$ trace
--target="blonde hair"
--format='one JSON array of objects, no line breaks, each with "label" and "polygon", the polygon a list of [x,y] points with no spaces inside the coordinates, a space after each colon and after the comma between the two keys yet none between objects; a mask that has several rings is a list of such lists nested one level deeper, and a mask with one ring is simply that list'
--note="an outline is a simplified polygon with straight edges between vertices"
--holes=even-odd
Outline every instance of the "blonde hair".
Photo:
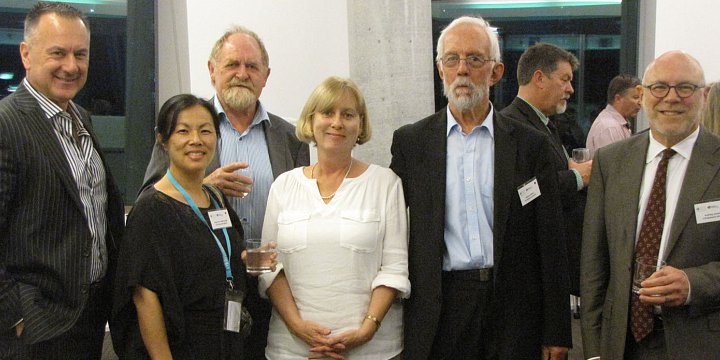
[{"label": "blonde hair", "polygon": [[702,114],[702,122],[705,127],[714,134],[720,136],[720,82],[714,82],[707,85],[707,96],[704,108]]},{"label": "blonde hair", "polygon": [[356,144],[363,144],[370,140],[371,136],[371,132],[370,121],[364,97],[358,87],[351,79],[334,76],[330,76],[318,85],[311,94],[303,108],[297,123],[296,130],[297,137],[302,141],[308,143],[315,142],[313,130],[313,117],[315,113],[322,113],[328,111],[332,111],[340,99],[346,94],[352,95],[356,102],[361,122],[360,127],[360,133]]}]

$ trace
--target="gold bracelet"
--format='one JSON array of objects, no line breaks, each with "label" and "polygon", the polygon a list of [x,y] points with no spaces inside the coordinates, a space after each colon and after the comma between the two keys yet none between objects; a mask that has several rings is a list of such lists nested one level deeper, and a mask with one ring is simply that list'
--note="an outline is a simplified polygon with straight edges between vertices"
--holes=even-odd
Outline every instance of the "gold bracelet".
[{"label": "gold bracelet", "polygon": [[381,321],[376,317],[371,315],[368,313],[367,315],[366,313],[365,319],[367,319],[373,321],[378,329],[381,325]]}]

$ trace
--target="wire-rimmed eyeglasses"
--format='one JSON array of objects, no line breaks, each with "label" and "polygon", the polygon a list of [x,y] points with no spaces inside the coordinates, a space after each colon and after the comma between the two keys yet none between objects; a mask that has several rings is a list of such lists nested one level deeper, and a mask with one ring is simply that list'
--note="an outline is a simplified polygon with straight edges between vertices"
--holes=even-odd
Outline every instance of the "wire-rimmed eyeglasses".
[{"label": "wire-rimmed eyeglasses", "polygon": [[476,55],[470,55],[464,58],[460,58],[457,54],[448,54],[443,56],[441,60],[443,65],[447,68],[454,68],[458,66],[461,60],[466,61],[467,65],[472,68],[479,68],[483,66],[487,62],[492,62],[496,60],[491,58],[486,59]]},{"label": "wire-rimmed eyeglasses", "polygon": [[699,89],[704,88],[704,86],[697,85],[690,83],[682,83],[674,85],[671,85],[663,83],[656,83],[648,85],[643,85],[643,87],[649,89],[650,93],[654,96],[658,98],[663,98],[667,96],[672,88],[674,88],[678,97],[683,99],[687,98],[691,96]]}]

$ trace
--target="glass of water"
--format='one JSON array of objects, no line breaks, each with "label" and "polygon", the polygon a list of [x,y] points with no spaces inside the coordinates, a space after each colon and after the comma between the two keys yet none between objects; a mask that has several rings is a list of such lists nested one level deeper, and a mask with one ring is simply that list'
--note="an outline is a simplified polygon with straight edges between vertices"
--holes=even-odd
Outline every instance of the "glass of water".
[{"label": "glass of water", "polygon": [[[254,181],[253,172],[251,168],[250,167],[246,167],[246,168],[236,170],[235,173],[249,178]],[[243,198],[248,195],[248,193],[252,192],[253,184],[240,181],[238,183],[247,188],[249,192],[243,192],[241,197]]]}]

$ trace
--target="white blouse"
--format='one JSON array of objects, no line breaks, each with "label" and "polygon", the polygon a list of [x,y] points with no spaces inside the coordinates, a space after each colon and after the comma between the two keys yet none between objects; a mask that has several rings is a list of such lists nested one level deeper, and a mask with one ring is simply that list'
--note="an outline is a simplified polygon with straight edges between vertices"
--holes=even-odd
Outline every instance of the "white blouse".
[{"label": "white blouse", "polygon": [[[299,167],[279,176],[270,189],[263,230],[263,241],[275,241],[278,246],[278,266],[276,272],[260,275],[259,290],[263,297],[280,270],[284,271],[302,319],[314,321],[331,329],[333,334],[360,327],[368,310],[372,290],[379,285],[398,289],[398,298],[407,298],[410,294],[407,259],[407,222],[405,202],[400,179],[389,169],[372,165],[357,178],[346,178],[329,204],[324,204],[314,179],[308,179]],[[402,304],[397,300],[388,311],[378,331],[371,341],[346,352],[345,359],[389,359],[402,352]],[[266,351],[267,358],[273,360],[307,358],[309,345],[290,333],[279,314],[273,309]]]}]

